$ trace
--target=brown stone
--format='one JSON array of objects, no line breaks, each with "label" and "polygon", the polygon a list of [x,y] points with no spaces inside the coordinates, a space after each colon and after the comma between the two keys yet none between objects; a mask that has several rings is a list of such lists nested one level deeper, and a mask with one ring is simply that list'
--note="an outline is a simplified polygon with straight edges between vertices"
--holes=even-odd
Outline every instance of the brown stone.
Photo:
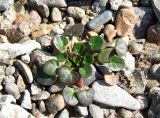
[{"label": "brown stone", "polygon": [[116,35],[117,31],[115,29],[114,25],[110,24],[109,24],[105,26],[104,30],[104,34],[107,41],[112,42],[113,39]]},{"label": "brown stone", "polygon": [[150,43],[154,43],[160,45],[160,25],[153,25],[149,27],[147,35],[147,39]]},{"label": "brown stone", "polygon": [[110,85],[112,86],[117,85],[118,81],[118,80],[114,73],[108,73],[104,75],[105,82]]},{"label": "brown stone", "polygon": [[136,19],[135,14],[133,9],[125,8],[123,9],[121,9],[118,13],[116,17],[116,19],[115,26],[117,31],[117,35],[122,37],[125,36],[130,35],[128,34],[132,33],[132,31],[135,25],[136,21]]},{"label": "brown stone", "polygon": [[30,14],[25,14],[19,13],[19,15],[18,13],[14,22],[14,25],[18,25],[24,21],[29,21],[30,16],[28,15]]}]

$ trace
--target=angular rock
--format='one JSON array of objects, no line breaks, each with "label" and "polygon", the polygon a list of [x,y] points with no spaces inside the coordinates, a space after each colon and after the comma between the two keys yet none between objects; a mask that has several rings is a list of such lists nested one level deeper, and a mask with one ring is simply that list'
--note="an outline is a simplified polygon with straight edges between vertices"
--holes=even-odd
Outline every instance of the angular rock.
[{"label": "angular rock", "polygon": [[152,5],[154,12],[156,15],[159,21],[160,21],[160,1],[158,0],[151,0]]},{"label": "angular rock", "polygon": [[85,15],[85,11],[82,9],[78,7],[71,7],[73,6],[67,8],[67,10],[68,14],[74,18],[77,19],[82,19]]},{"label": "angular rock", "polygon": [[93,30],[97,28],[98,27],[102,26],[106,23],[112,19],[112,15],[113,15],[112,11],[108,10],[105,11],[96,17],[88,23],[88,27]]},{"label": "angular rock", "polygon": [[69,118],[69,111],[68,113],[67,109],[63,109],[65,110],[61,111],[60,115],[56,118]]},{"label": "angular rock", "polygon": [[3,118],[36,118],[34,116],[21,107],[17,105],[5,103],[0,103],[1,108],[0,111],[0,117]]},{"label": "angular rock", "polygon": [[41,100],[45,100],[49,98],[50,95],[49,92],[45,91],[43,91],[39,94],[37,94],[33,96],[32,97],[31,99],[35,101]]},{"label": "angular rock", "polygon": [[125,8],[121,9],[120,9],[117,14],[116,18],[115,25],[117,31],[117,35],[122,37],[125,36],[130,35],[128,34],[132,33],[132,31],[134,27],[136,22],[136,17],[134,16],[136,16],[133,9]]},{"label": "angular rock", "polygon": [[32,83],[34,84],[31,84],[31,95],[35,95],[40,94],[42,90],[40,88],[36,83]]},{"label": "angular rock", "polygon": [[38,101],[39,110],[41,113],[45,113],[46,112],[46,108],[45,103],[44,101]]},{"label": "angular rock", "polygon": [[0,0],[0,11],[4,11],[8,9],[8,8],[14,4],[14,0]]},{"label": "angular rock", "polygon": [[24,94],[21,104],[21,108],[22,107],[26,109],[32,109],[31,99],[30,94],[28,90],[26,90],[25,89]]},{"label": "angular rock", "polygon": [[142,95],[140,95],[135,98],[140,102],[141,106],[141,109],[144,109],[148,107],[149,105],[149,101],[147,97],[148,96]]},{"label": "angular rock", "polygon": [[87,107],[81,106],[77,106],[77,111],[78,111],[80,115],[84,116],[88,116],[88,111]]},{"label": "angular rock", "polygon": [[89,109],[90,113],[93,118],[104,118],[103,110],[98,106],[97,106],[93,104],[91,104],[90,106],[89,104]]},{"label": "angular rock", "polygon": [[133,110],[137,110],[140,109],[141,106],[139,102],[128,93],[124,90],[120,88],[120,87],[116,85],[117,86],[106,86],[105,82],[103,81],[97,81],[92,84],[92,87],[95,91],[94,101],[105,105],[116,107],[122,107]]},{"label": "angular rock", "polygon": [[11,95],[4,95],[0,96],[0,103],[16,103],[16,99]]},{"label": "angular rock", "polygon": [[62,7],[67,7],[67,5],[66,0],[42,0],[47,6],[52,7],[59,7],[57,8]]},{"label": "angular rock", "polygon": [[106,6],[108,2],[108,0],[95,0],[95,1],[92,6],[92,10],[96,12],[96,13],[100,13],[105,11],[106,10]]},{"label": "angular rock", "polygon": [[19,43],[14,44],[6,43],[0,44],[0,60],[10,60],[16,58],[18,56],[20,56],[24,54],[30,54],[33,50],[38,49],[42,48],[41,47],[39,43],[33,40],[29,41],[26,41],[26,42],[22,44],[17,44]]},{"label": "angular rock", "polygon": [[57,22],[62,21],[62,15],[61,11],[57,8],[56,7],[52,9],[51,18],[51,19],[53,22]]}]

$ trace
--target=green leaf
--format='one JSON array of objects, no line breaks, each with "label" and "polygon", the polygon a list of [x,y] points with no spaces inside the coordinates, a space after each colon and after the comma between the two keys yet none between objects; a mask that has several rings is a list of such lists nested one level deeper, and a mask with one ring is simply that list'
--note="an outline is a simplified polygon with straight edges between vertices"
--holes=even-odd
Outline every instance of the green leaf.
[{"label": "green leaf", "polygon": [[125,55],[128,49],[127,43],[122,39],[120,38],[116,40],[115,49],[116,49],[116,53],[120,56],[121,56]]},{"label": "green leaf", "polygon": [[84,44],[82,43],[75,43],[73,47],[73,51],[79,53],[79,54],[83,51],[84,47]]},{"label": "green leaf", "polygon": [[62,66],[61,67],[57,69],[57,74],[61,82],[66,85],[73,85],[77,80],[79,76],[78,73],[75,72],[70,70],[67,66],[64,65]]},{"label": "green leaf", "polygon": [[74,88],[66,87],[63,89],[63,93],[62,94],[66,103],[71,106],[74,106],[78,104],[78,101],[76,97],[76,92],[77,92]]},{"label": "green leaf", "polygon": [[79,60],[78,61],[78,56],[74,56],[72,59],[73,63],[76,64],[77,64]]},{"label": "green leaf", "polygon": [[57,49],[62,52],[65,52],[66,50],[66,46],[68,43],[68,39],[63,36],[59,35],[57,35],[54,39],[54,44]]},{"label": "green leaf", "polygon": [[78,24],[76,24],[72,26],[67,30],[64,32],[65,35],[70,36],[79,36],[83,33],[84,29],[84,25],[80,23]]},{"label": "green leaf", "polygon": [[83,63],[86,64],[93,64],[94,62],[94,58],[92,54],[86,54],[84,57]]},{"label": "green leaf", "polygon": [[96,50],[100,49],[103,44],[103,39],[101,37],[97,36],[94,36],[89,39],[89,44],[91,48],[91,50]]},{"label": "green leaf", "polygon": [[125,66],[125,62],[124,61],[121,57],[117,56],[114,56],[110,58],[110,62],[105,64],[107,67],[113,71],[118,71],[122,70]]},{"label": "green leaf", "polygon": [[101,49],[100,55],[99,53],[98,60],[102,63],[104,63],[109,62],[110,56],[113,50],[113,48],[107,48],[102,50]]},{"label": "green leaf", "polygon": [[69,68],[73,66],[73,64],[69,61],[67,61],[65,65]]},{"label": "green leaf", "polygon": [[50,60],[46,62],[43,66],[43,72],[48,75],[55,75],[56,74],[56,70],[58,67],[58,63],[54,60]]},{"label": "green leaf", "polygon": [[77,93],[77,97],[82,106],[90,106],[88,105],[92,104],[94,97],[95,91],[91,88],[87,90],[82,90]]},{"label": "green leaf", "polygon": [[84,66],[79,68],[79,72],[83,78],[84,76],[85,78],[90,76],[92,73],[92,69],[91,65],[84,65]]},{"label": "green leaf", "polygon": [[57,57],[57,61],[60,62],[66,61],[68,58],[68,57],[67,53],[60,53],[60,54],[55,57]]}]

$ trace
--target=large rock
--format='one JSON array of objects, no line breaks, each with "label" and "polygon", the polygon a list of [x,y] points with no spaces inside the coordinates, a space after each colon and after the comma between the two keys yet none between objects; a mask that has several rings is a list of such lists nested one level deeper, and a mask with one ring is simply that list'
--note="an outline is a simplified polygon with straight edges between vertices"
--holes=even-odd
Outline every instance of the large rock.
[{"label": "large rock", "polygon": [[159,21],[160,21],[160,1],[158,0],[151,0],[152,5],[154,12],[156,15]]},{"label": "large rock", "polygon": [[0,11],[6,10],[11,6],[14,4],[14,0],[0,0]]},{"label": "large rock", "polygon": [[144,38],[146,37],[148,28],[149,28],[149,26],[153,25],[156,21],[156,17],[152,8],[150,7],[134,7],[134,11],[136,15],[136,24],[134,28],[134,32],[135,36],[137,39]]},{"label": "large rock", "polygon": [[92,87],[95,91],[94,101],[105,105],[116,107],[122,107],[133,110],[137,110],[140,109],[141,106],[139,102],[128,93],[124,90],[122,89],[118,86],[117,85],[113,86],[107,86],[105,82],[103,81],[97,81],[93,83]]},{"label": "large rock", "polygon": [[1,107],[0,112],[0,118],[36,118],[34,116],[21,107],[17,105],[12,104],[0,103],[0,109]]}]

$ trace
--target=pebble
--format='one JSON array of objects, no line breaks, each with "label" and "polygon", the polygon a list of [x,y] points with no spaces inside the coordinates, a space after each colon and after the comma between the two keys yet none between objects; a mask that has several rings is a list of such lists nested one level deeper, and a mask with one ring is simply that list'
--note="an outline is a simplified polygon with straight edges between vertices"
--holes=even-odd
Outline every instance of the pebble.
[{"label": "pebble", "polygon": [[107,73],[104,75],[104,79],[107,84],[112,86],[117,85],[118,81],[118,80],[117,76],[113,73]]},{"label": "pebble", "polygon": [[122,0],[110,0],[111,9],[115,11],[117,11],[122,3],[124,1]]},{"label": "pebble", "polygon": [[15,72],[15,67],[13,66],[8,66],[6,69],[6,75],[9,76],[13,75]]},{"label": "pebble", "polygon": [[57,8],[62,7],[67,7],[67,5],[66,0],[57,0],[59,1],[55,0],[41,0],[49,7],[59,7]]},{"label": "pebble", "polygon": [[88,15],[86,15],[82,18],[81,22],[84,26],[85,25],[89,22],[90,18],[90,16]]},{"label": "pebble", "polygon": [[45,18],[47,18],[49,15],[49,9],[47,5],[45,4],[40,0],[29,0],[28,3],[29,7],[31,7],[33,9],[37,10],[37,11],[40,15],[41,16]]},{"label": "pebble", "polygon": [[59,9],[55,7],[55,8],[52,9],[51,15],[51,19],[53,22],[57,22],[62,21],[62,14],[60,10]]},{"label": "pebble", "polygon": [[40,94],[42,90],[40,88],[36,83],[32,83],[34,84],[31,84],[31,95],[35,95]]},{"label": "pebble", "polygon": [[146,87],[146,88],[150,89],[156,87],[158,87],[160,85],[158,81],[156,80],[149,80],[151,79],[147,80]]},{"label": "pebble", "polygon": [[95,91],[94,101],[105,105],[116,107],[121,107],[133,110],[137,110],[140,109],[141,106],[139,102],[128,93],[124,90],[122,89],[118,86],[117,85],[113,86],[106,86],[105,82],[103,81],[97,81],[92,84],[92,87]]},{"label": "pebble", "polygon": [[0,33],[0,43],[9,43],[8,39],[5,35],[1,35]]},{"label": "pebble", "polygon": [[15,83],[16,80],[14,76],[5,76],[3,82],[3,84],[11,83]]},{"label": "pebble", "polygon": [[103,25],[112,19],[112,15],[113,15],[112,11],[108,10],[105,11],[93,19],[88,23],[88,27],[93,30],[97,28],[98,27],[102,26]]},{"label": "pebble", "polygon": [[104,32],[104,35],[107,41],[112,42],[114,37],[116,36],[117,31],[115,29],[114,25],[110,24],[109,24],[107,25],[106,25],[103,32]]},{"label": "pebble", "polygon": [[38,101],[39,110],[41,113],[45,113],[46,112],[46,108],[45,103],[44,101]]},{"label": "pebble", "polygon": [[17,85],[20,92],[23,92],[26,88],[26,86],[22,76],[20,75],[18,75],[17,81]]},{"label": "pebble", "polygon": [[25,64],[29,64],[30,62],[30,58],[29,54],[24,54],[26,55],[21,56],[21,61],[25,63]]},{"label": "pebble", "polygon": [[30,109],[28,110],[32,109],[31,99],[30,94],[28,90],[25,90],[24,93],[24,95],[22,99],[21,106],[22,107],[26,109]]},{"label": "pebble", "polygon": [[88,111],[87,107],[81,106],[77,106],[77,111],[78,111],[80,115],[84,116],[88,116]]},{"label": "pebble", "polygon": [[18,97],[19,93],[18,86],[14,83],[7,83],[4,88],[7,93],[14,96],[16,99]]},{"label": "pebble", "polygon": [[133,113],[130,111],[122,108],[122,109],[119,110],[118,115],[120,118],[133,118]]},{"label": "pebble", "polygon": [[129,48],[130,53],[134,55],[141,54],[141,53],[143,50],[143,44],[137,43],[133,43]]},{"label": "pebble", "polygon": [[152,5],[154,12],[160,22],[160,1],[158,0],[151,0]]},{"label": "pebble", "polygon": [[0,60],[11,60],[17,57],[18,56],[25,54],[30,54],[33,50],[38,49],[42,48],[41,47],[39,43],[33,40],[29,41],[27,41],[22,44],[16,44],[18,43],[13,44],[9,43],[4,43],[0,44]]},{"label": "pebble", "polygon": [[136,21],[136,16],[133,9],[125,8],[121,9],[120,9],[117,14],[116,18],[115,25],[117,31],[117,35],[122,37],[125,36],[130,35],[128,34],[132,33],[132,31],[135,25]]},{"label": "pebble", "polygon": [[28,65],[27,65],[21,61],[19,60],[18,59],[15,63],[18,68],[21,72],[28,83],[32,83],[33,81],[33,76],[31,70]]},{"label": "pebble", "polygon": [[62,95],[58,94],[54,94],[50,96],[48,100],[47,98],[46,105],[47,109],[50,113],[55,114],[59,111],[61,111],[65,106],[65,102]]},{"label": "pebble", "polygon": [[98,36],[98,34],[96,32],[92,31],[88,31],[87,33],[87,37],[90,38],[94,36]]},{"label": "pebble", "polygon": [[148,107],[149,105],[149,101],[147,97],[148,96],[142,95],[140,95],[135,98],[140,102],[141,106],[141,109],[144,109]]},{"label": "pebble", "polygon": [[93,118],[104,118],[103,110],[98,106],[93,104],[91,104],[90,106],[89,104],[89,109],[90,113]]},{"label": "pebble", "polygon": [[37,39],[37,43],[38,41],[41,45],[43,49],[44,48],[51,46],[51,43],[52,37],[45,35],[43,36],[42,36],[38,38]]},{"label": "pebble", "polygon": [[0,95],[0,103],[16,103],[16,99],[11,95]]},{"label": "pebble", "polygon": [[6,10],[14,4],[14,0],[0,0],[0,10],[1,12]]},{"label": "pebble", "polygon": [[36,118],[34,116],[27,111],[21,107],[17,105],[13,104],[4,103],[0,103],[1,108],[0,111],[0,116],[3,118]]},{"label": "pebble", "polygon": [[37,95],[32,96],[32,98],[31,98],[33,101],[44,100],[48,99],[50,95],[49,92],[45,91],[43,91],[39,94],[35,94]]},{"label": "pebble", "polygon": [[55,35],[61,35],[65,32],[64,31],[57,23],[52,30],[52,31],[54,34]]},{"label": "pebble", "polygon": [[72,17],[76,19],[82,19],[85,15],[85,11],[82,9],[78,7],[71,7],[73,6],[67,8],[67,13]]},{"label": "pebble", "polygon": [[113,109],[103,109],[104,117],[107,118],[116,118],[117,115],[115,110]]},{"label": "pebble", "polygon": [[63,109],[65,110],[62,110],[60,114],[57,118],[69,118],[69,111],[68,113],[67,109]]},{"label": "pebble", "polygon": [[49,87],[49,91],[50,93],[54,93],[62,91],[65,86],[58,82],[55,82],[57,83],[53,83],[55,84]]},{"label": "pebble", "polygon": [[97,13],[100,13],[105,11],[106,10],[106,6],[108,2],[108,0],[95,0],[92,6],[92,10]]},{"label": "pebble", "polygon": [[151,74],[155,77],[155,79],[159,80],[160,78],[160,64],[156,64],[152,65],[152,66],[150,70]]}]

